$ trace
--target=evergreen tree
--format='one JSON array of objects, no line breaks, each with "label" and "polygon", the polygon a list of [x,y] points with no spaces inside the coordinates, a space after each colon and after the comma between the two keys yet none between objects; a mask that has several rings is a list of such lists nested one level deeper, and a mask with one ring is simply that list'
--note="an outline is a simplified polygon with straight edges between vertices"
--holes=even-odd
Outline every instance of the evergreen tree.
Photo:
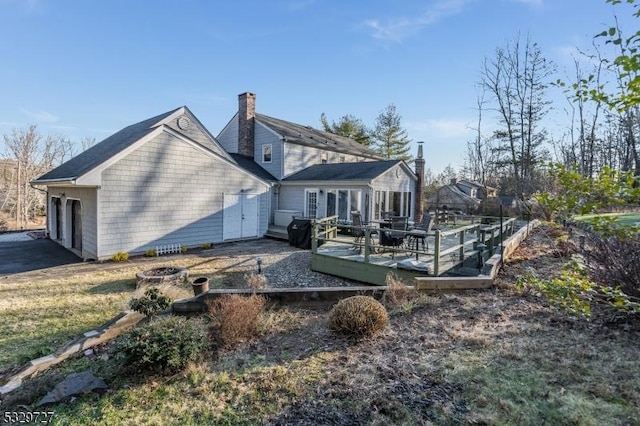
[{"label": "evergreen tree", "polygon": [[388,159],[401,159],[407,161],[411,160],[409,153],[410,149],[409,145],[411,141],[408,136],[407,131],[401,127],[401,116],[397,113],[395,105],[391,104],[376,117],[376,125],[372,135],[377,152],[381,155]]},{"label": "evergreen tree", "polygon": [[320,119],[323,126],[323,130],[331,133],[350,138],[363,145],[368,146],[371,144],[370,131],[364,124],[361,119],[359,119],[350,114],[342,116],[337,123],[333,121],[330,123],[323,112]]}]

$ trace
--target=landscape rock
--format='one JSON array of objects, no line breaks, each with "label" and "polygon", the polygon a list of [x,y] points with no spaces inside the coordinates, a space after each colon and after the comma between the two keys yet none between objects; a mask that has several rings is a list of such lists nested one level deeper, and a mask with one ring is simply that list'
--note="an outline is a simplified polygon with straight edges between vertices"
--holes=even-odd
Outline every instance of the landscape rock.
[{"label": "landscape rock", "polygon": [[71,397],[91,392],[96,392],[101,393],[109,388],[102,379],[97,377],[90,371],[85,371],[80,373],[73,373],[68,376],[61,382],[56,385],[53,390],[43,397],[37,404],[38,407],[48,404],[64,401]]},{"label": "landscape rock", "polygon": [[9,382],[4,385],[0,387],[0,398],[1,396],[7,394],[21,386],[22,381],[18,379]]}]

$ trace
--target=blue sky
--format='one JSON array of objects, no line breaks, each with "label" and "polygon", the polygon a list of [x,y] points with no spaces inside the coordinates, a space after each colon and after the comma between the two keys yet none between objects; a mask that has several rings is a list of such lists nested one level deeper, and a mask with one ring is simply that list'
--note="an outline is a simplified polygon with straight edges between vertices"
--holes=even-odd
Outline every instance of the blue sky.
[{"label": "blue sky", "polygon": [[[394,102],[411,139],[425,142],[427,166],[437,173],[449,164],[460,166],[464,159],[466,143],[474,134],[468,127],[476,123],[475,99],[482,60],[520,34],[538,42],[547,58],[557,63],[560,78],[571,65],[575,47],[588,48],[595,34],[612,24],[614,8],[601,0],[404,0],[341,1],[325,0],[215,1],[180,0],[136,1],[0,0],[0,134],[35,122],[42,133],[62,134],[77,142],[81,137],[94,137],[99,141],[125,126],[186,104],[215,136],[237,110],[237,94],[248,90],[257,94],[257,112],[320,128],[319,117],[323,111],[331,120],[350,113],[372,126],[379,111]],[[629,13],[617,7],[620,22],[636,31]],[[549,120],[562,127],[561,103]]]}]

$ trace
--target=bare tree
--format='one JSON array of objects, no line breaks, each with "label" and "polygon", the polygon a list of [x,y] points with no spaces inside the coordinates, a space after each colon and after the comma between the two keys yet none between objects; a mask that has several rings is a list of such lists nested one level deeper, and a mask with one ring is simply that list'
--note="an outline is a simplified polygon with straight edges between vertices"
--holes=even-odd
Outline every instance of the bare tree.
[{"label": "bare tree", "polygon": [[510,180],[513,185],[512,192],[520,198],[534,190],[537,165],[542,163],[546,155],[543,145],[547,137],[547,132],[541,125],[543,119],[549,110],[549,102],[546,98],[547,81],[553,70],[553,66],[547,62],[538,46],[527,38],[523,45],[518,37],[514,42],[508,43],[505,48],[498,48],[494,58],[490,60],[485,59],[481,72],[481,85],[488,93],[493,106],[498,115],[500,127],[494,131],[494,136],[499,144],[496,151],[501,158],[501,163],[510,168]]},{"label": "bare tree", "polygon": [[12,166],[11,171],[10,184],[3,203],[12,215],[16,217],[18,228],[24,228],[29,220],[34,217],[38,209],[43,206],[43,193],[31,187],[30,182],[58,165],[71,155],[72,146],[69,140],[63,136],[50,135],[43,137],[37,130],[37,126],[32,124],[25,129],[13,129],[11,133],[3,135],[6,156]]},{"label": "bare tree", "polygon": [[80,139],[81,148],[83,152],[96,144],[96,140],[95,137],[89,137],[85,136]]},{"label": "bare tree", "polygon": [[467,143],[467,154],[465,162],[464,173],[469,179],[480,183],[483,185],[496,185],[495,149],[492,138],[486,138],[482,131],[482,126],[483,112],[485,103],[484,92],[478,96],[476,100],[478,115],[477,127],[473,128],[476,134],[475,138]]}]

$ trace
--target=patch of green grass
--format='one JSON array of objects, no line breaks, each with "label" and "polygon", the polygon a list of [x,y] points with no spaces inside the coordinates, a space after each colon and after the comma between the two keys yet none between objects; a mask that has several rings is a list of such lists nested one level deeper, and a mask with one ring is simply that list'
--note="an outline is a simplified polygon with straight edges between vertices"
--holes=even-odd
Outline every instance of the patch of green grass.
[{"label": "patch of green grass", "polygon": [[[0,289],[0,372],[12,368],[18,367],[31,360],[52,353],[74,338],[103,324],[122,311],[128,309],[128,302],[135,294],[136,287],[135,280],[127,278],[128,273],[114,272],[110,273],[100,272],[95,274],[64,279],[41,280],[37,282],[4,283]],[[185,290],[184,295],[190,295],[189,290]]]},{"label": "patch of green grass", "polygon": [[16,366],[31,359],[50,354],[78,335],[102,324],[119,312],[126,308],[126,304],[135,288],[135,281],[117,279],[112,278],[90,279],[86,281],[64,280],[43,280],[36,283],[27,282],[14,284],[10,283],[3,284],[0,302],[0,370]]},{"label": "patch of green grass", "polygon": [[[544,341],[533,338],[518,339],[517,344],[489,350],[456,352],[447,358],[450,379],[463,384],[472,413],[471,420],[485,424],[517,424],[521,425],[562,424],[596,425],[616,423],[635,424],[640,414],[635,402],[640,396],[640,377],[636,374],[627,374],[639,367],[638,362],[625,362],[620,356],[633,357],[631,348],[616,343],[604,344],[594,344],[582,340],[580,332],[573,339],[575,345],[568,345],[564,342]],[[621,384],[620,374],[624,374],[625,378]],[[620,386],[626,387],[626,395]]]},{"label": "patch of green grass", "polygon": [[636,213],[605,213],[601,214],[593,214],[578,216],[575,217],[575,220],[588,222],[592,221],[596,217],[600,217],[615,218],[618,223],[623,226],[634,226],[640,223],[640,214]]}]

